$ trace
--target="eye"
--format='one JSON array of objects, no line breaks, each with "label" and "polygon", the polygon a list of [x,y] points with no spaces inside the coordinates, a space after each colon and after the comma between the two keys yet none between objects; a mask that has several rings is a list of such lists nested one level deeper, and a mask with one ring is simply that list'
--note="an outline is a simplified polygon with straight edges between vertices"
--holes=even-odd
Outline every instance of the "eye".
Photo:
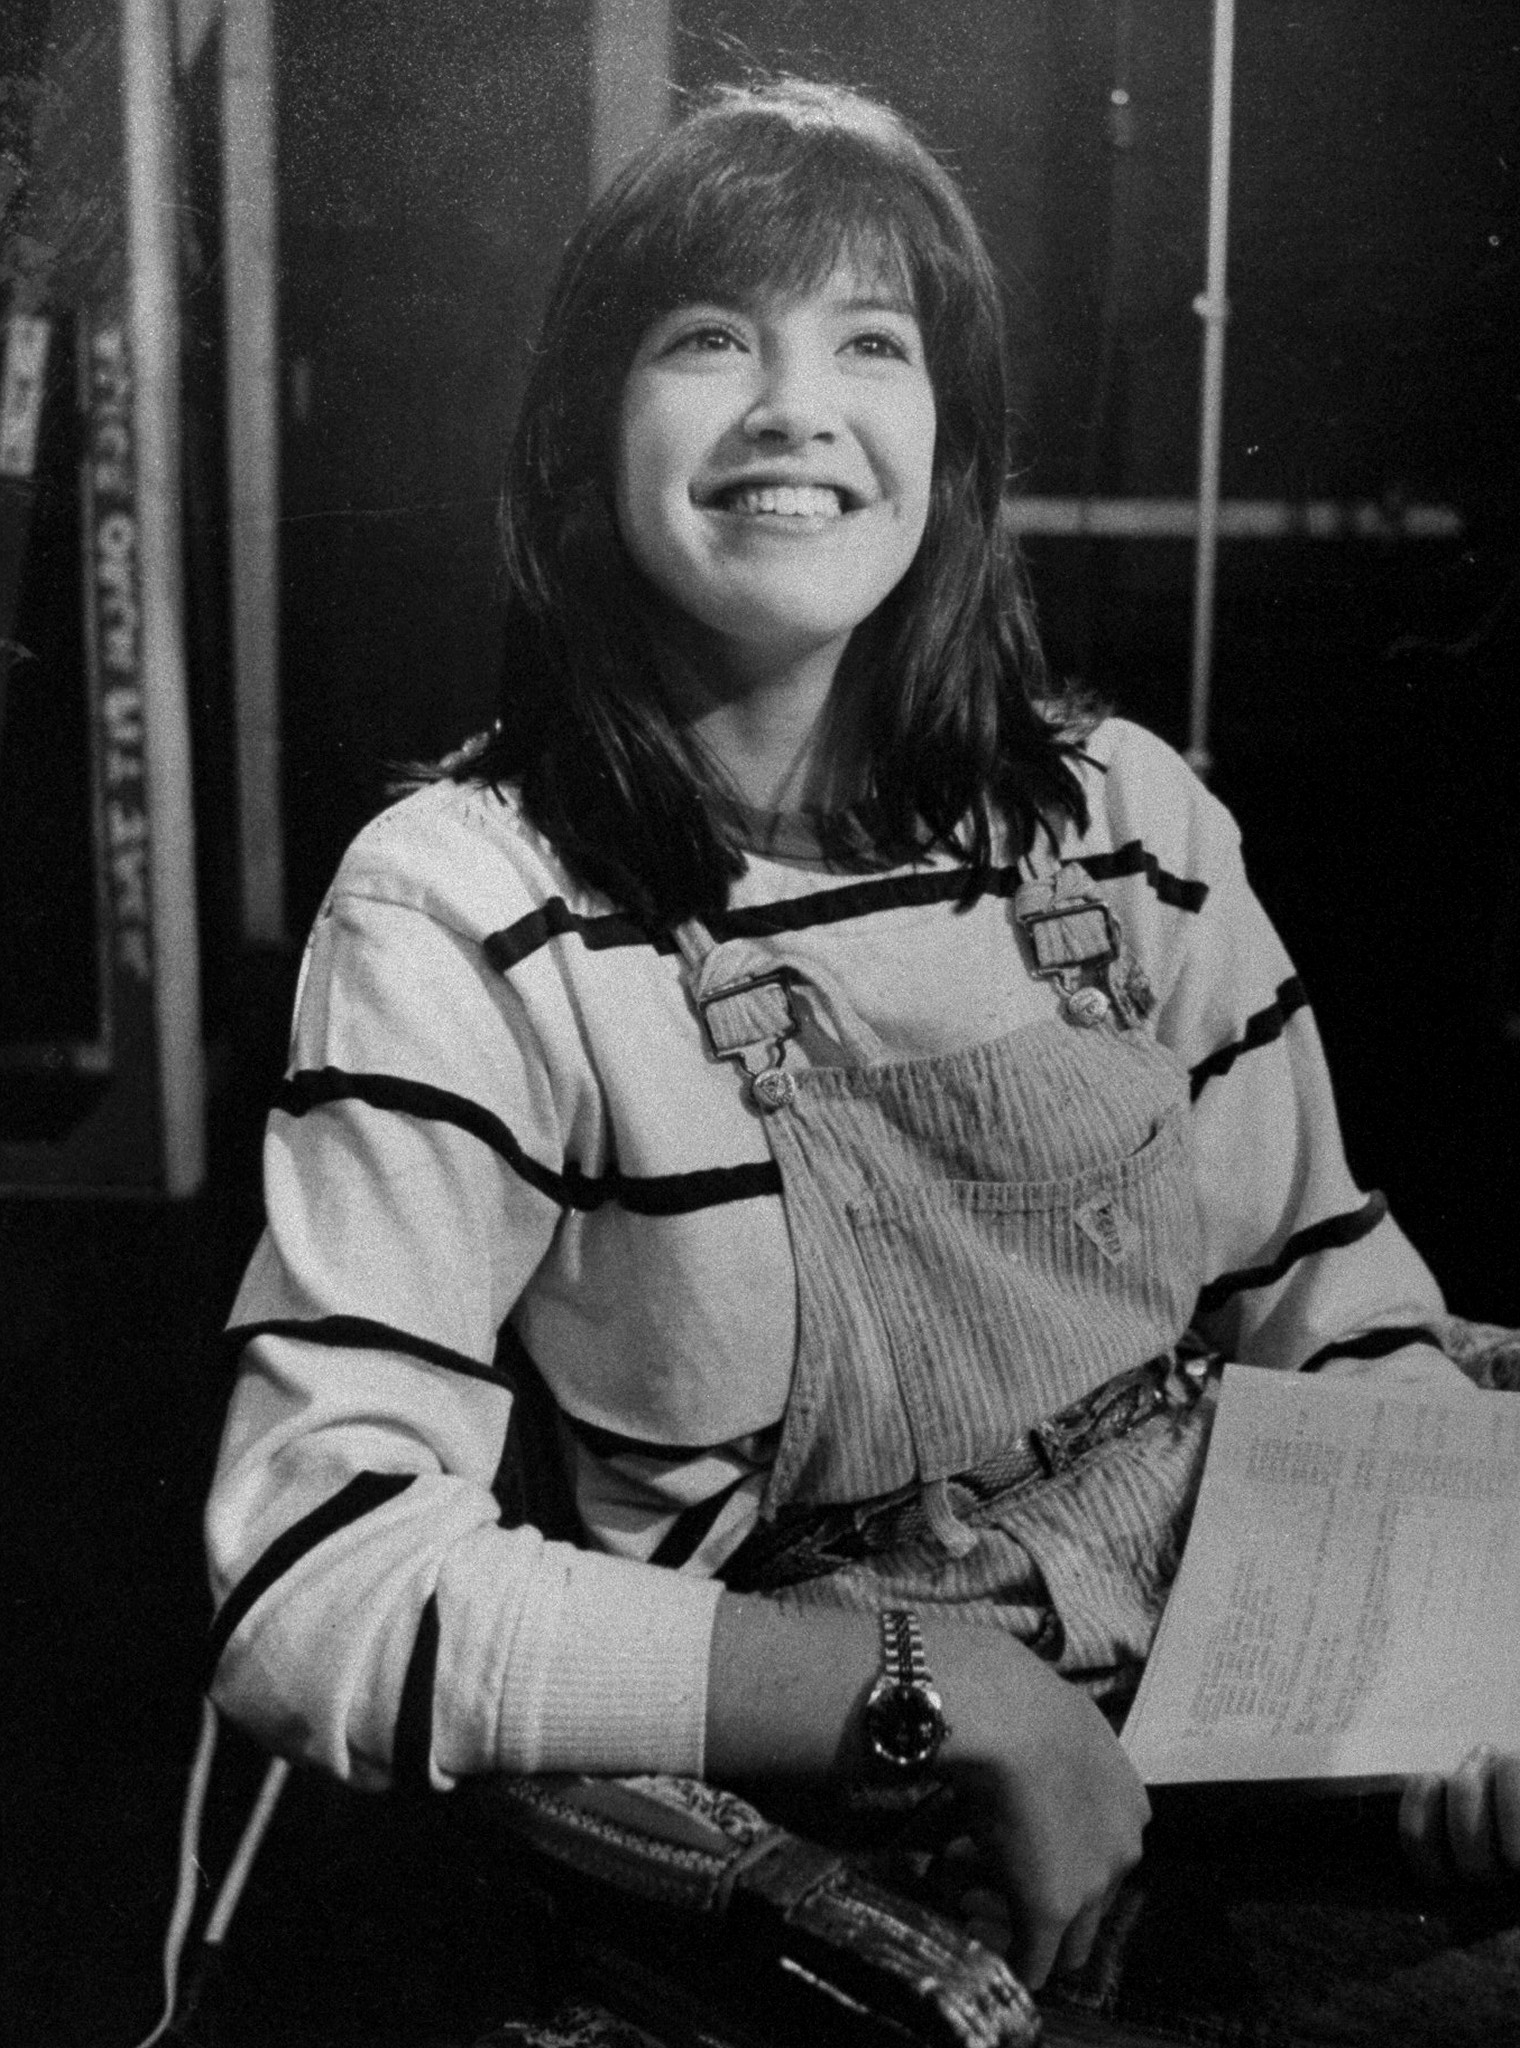
[{"label": "eye", "polygon": [[716,321],[703,321],[681,330],[668,340],[661,351],[662,355],[718,353],[743,349],[745,345],[743,338],[732,326]]},{"label": "eye", "polygon": [[845,346],[848,352],[870,359],[907,362],[915,361],[915,351],[905,337],[891,330],[871,329],[851,336]]}]

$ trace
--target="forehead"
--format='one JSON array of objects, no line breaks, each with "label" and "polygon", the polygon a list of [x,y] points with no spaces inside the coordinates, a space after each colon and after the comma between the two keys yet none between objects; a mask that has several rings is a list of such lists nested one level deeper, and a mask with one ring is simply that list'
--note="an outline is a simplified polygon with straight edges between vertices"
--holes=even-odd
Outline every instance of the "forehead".
[{"label": "forehead", "polygon": [[653,280],[651,315],[697,301],[716,302],[748,309],[764,304],[793,303],[825,296],[843,301],[855,300],[916,315],[918,307],[909,260],[897,236],[885,224],[844,223],[818,232],[823,223],[813,222],[812,232],[790,237],[762,234],[752,238],[740,232],[716,247],[690,252],[686,261],[660,267],[664,274]]},{"label": "forehead", "polygon": [[720,301],[747,313],[786,311],[803,306],[817,306],[831,312],[882,311],[916,319],[917,311],[912,292],[899,274],[884,271],[878,266],[865,267],[845,256],[822,275],[804,280],[760,280],[722,295]]}]

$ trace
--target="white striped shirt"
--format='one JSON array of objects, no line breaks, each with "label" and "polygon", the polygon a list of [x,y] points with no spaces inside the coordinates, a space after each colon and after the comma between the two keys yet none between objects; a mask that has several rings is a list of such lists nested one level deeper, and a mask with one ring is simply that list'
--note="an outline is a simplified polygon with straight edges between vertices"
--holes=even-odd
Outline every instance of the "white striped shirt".
[{"label": "white striped shirt", "polygon": [[[359,836],[317,921],[302,977],[290,1062],[265,1145],[268,1227],[238,1297],[231,1336],[244,1355],[209,1515],[222,1705],[269,1742],[366,1783],[412,1768],[440,1785],[479,1769],[699,1770],[715,1568],[752,1521],[790,1377],[796,1334],[795,1279],[775,1164],[736,1074],[706,1049],[675,948],[572,880],[507,795],[444,783],[403,800]],[[1107,720],[1087,742],[1091,829],[1061,847],[1111,905],[1158,999],[1151,1029],[1191,1070],[1205,1269],[1200,1323],[1234,1358],[1279,1367],[1403,1355],[1441,1305],[1435,1283],[1390,1218],[1349,1179],[1316,1030],[1290,963],[1244,878],[1234,823],[1167,746],[1125,720]],[[714,935],[753,937],[838,988],[895,1057],[951,1049],[1049,1015],[1055,996],[1028,974],[1011,925],[1018,866],[994,866],[970,909],[957,907],[965,872],[940,858],[866,877],[755,855]],[[559,1430],[587,1548],[536,1527],[494,1491],[524,1352],[563,1412]],[[804,1033],[801,1058],[833,1057],[823,1014]]]}]

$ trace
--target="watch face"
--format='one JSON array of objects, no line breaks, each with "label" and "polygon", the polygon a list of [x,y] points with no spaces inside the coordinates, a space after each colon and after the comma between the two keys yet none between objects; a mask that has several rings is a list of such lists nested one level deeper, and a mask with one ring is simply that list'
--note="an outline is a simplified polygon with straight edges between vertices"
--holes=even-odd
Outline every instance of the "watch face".
[{"label": "watch face", "polygon": [[933,1758],[947,1730],[944,1716],[927,1685],[899,1685],[883,1691],[869,1706],[865,1727],[874,1750],[884,1761],[905,1769],[923,1765]]}]

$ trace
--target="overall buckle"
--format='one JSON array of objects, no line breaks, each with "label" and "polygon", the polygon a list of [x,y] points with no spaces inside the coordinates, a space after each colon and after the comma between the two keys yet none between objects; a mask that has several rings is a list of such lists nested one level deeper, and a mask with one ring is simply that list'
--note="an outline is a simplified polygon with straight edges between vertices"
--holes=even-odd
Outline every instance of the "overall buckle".
[{"label": "overall buckle", "polygon": [[782,968],[727,984],[698,998],[698,1008],[709,1044],[716,1058],[737,1060],[748,1077],[752,1094],[763,1110],[774,1110],[790,1102],[797,1088],[793,1076],[782,1069],[786,1044],[798,1034],[800,1025],[792,997],[793,972]]}]

